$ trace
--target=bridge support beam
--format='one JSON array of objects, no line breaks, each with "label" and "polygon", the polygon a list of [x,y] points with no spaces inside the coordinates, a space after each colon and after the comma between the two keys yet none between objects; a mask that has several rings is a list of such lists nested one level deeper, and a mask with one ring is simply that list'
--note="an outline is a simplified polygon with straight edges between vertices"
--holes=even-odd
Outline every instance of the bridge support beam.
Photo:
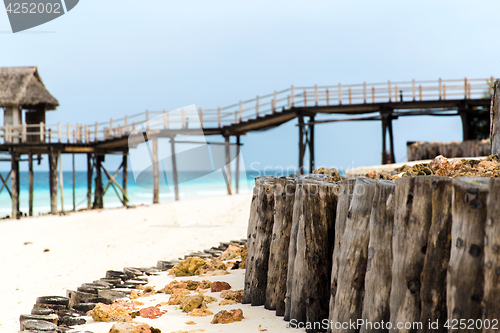
[{"label": "bridge support beam", "polygon": [[92,207],[92,184],[93,170],[92,159],[92,155],[91,153],[87,153],[87,209],[91,209]]},{"label": "bridge support beam", "polygon": [[173,136],[172,138],[170,138],[171,149],[172,163],[172,168],[174,185],[174,189],[175,201],[179,201],[179,195],[178,178],[175,149],[175,140]]},{"label": "bridge support beam", "polygon": [[[392,114],[392,110],[382,109],[380,112],[382,119],[382,164],[395,163],[394,140],[393,134],[392,119],[393,119]],[[387,131],[389,134],[389,148],[390,150],[388,155],[387,148],[387,141],[386,143]]]},{"label": "bridge support beam", "polygon": [[314,122],[313,124],[315,117],[313,116],[312,115],[309,119],[308,129],[309,131],[309,154],[310,160],[309,167],[309,171],[311,174],[315,167],[315,162],[314,141]]},{"label": "bridge support beam", "polygon": [[159,203],[159,173],[158,152],[158,140],[155,136],[151,139],[152,147],[152,156],[153,178],[153,204]]},{"label": "bridge support beam", "polygon": [[230,160],[231,162],[230,155],[230,136],[225,136],[225,168],[223,168],[223,171],[226,182],[228,195],[232,195],[231,186],[231,175]]},{"label": "bridge support beam", "polygon": [[93,208],[95,208],[99,209],[103,208],[103,199],[104,193],[102,179],[102,162],[104,162],[104,155],[95,155],[95,167],[96,173],[95,182],[94,201]]},{"label": "bridge support beam", "polygon": [[298,175],[302,175],[303,173],[305,149],[304,136],[305,131],[304,124],[304,119],[302,115],[298,115],[299,133],[299,156],[298,171]]},{"label": "bridge support beam", "polygon": [[12,218],[20,218],[21,214],[19,210],[20,206],[19,199],[20,181],[19,166],[19,160],[20,154],[16,153],[14,149],[11,149],[11,187],[12,209]]},{"label": "bridge support beam", "polygon": [[237,195],[239,192],[239,180],[240,156],[240,135],[236,136],[236,161],[235,180],[235,189]]},{"label": "bridge support beam", "polygon": [[301,115],[298,116],[299,132],[299,165],[298,174],[300,175],[304,174],[304,160],[306,149],[309,149],[309,172],[312,172],[315,167],[314,140],[314,116],[309,116],[309,122],[307,123],[304,122],[304,117]]},{"label": "bridge support beam", "polygon": [[57,214],[58,212],[57,204],[58,182],[57,170],[58,158],[57,152],[51,147],[49,150],[49,184],[50,192],[51,210],[51,214]]},{"label": "bridge support beam", "polygon": [[128,206],[127,186],[128,180],[128,147],[123,153],[123,158],[122,163],[123,167],[122,182],[123,193],[122,198],[123,196],[123,202],[125,206]]},{"label": "bridge support beam", "polygon": [[471,135],[470,124],[470,119],[468,106],[467,104],[462,102],[459,106],[458,111],[459,114],[461,119],[462,125],[463,137],[463,141],[470,140],[472,139]]}]

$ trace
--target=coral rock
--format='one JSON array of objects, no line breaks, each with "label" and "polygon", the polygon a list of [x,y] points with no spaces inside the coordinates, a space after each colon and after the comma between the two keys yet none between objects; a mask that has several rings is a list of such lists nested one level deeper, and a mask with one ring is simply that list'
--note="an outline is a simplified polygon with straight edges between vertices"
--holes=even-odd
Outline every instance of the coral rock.
[{"label": "coral rock", "polygon": [[163,315],[166,311],[162,311],[156,307],[153,306],[151,307],[144,308],[139,311],[140,316],[144,318],[154,319],[158,318]]},{"label": "coral rock", "polygon": [[223,306],[224,305],[233,305],[238,303],[234,300],[229,300],[226,299],[222,300],[220,303],[219,301],[219,305]]},{"label": "coral rock", "polygon": [[220,255],[219,260],[223,260],[222,261],[226,260],[230,260],[238,258],[240,258],[241,253],[241,249],[238,247],[233,245],[229,245],[229,247]]},{"label": "coral rock", "polygon": [[196,257],[188,257],[180,262],[180,263],[176,265],[170,270],[169,275],[182,276],[192,276],[200,274],[200,269],[206,265],[206,261],[200,258]]},{"label": "coral rock", "polygon": [[211,292],[218,292],[231,289],[231,287],[227,282],[221,281],[215,281],[217,282],[213,282],[211,288]]},{"label": "coral rock", "polygon": [[206,309],[195,309],[189,313],[188,314],[189,316],[202,317],[206,316],[213,315],[213,312],[210,311]]},{"label": "coral rock", "polygon": [[219,324],[232,323],[236,321],[241,321],[244,317],[243,318],[243,313],[241,309],[235,309],[233,310],[227,311],[223,310],[217,313],[214,317],[211,323],[214,324]]},{"label": "coral rock", "polygon": [[203,303],[205,297],[197,295],[199,296],[192,296],[188,298],[182,303],[181,308],[184,312],[189,312],[193,311],[193,310],[201,307]]},{"label": "coral rock", "polygon": [[229,290],[225,290],[221,292],[220,297],[226,300],[233,300],[236,302],[241,303],[242,301],[244,291],[243,290],[233,291]]},{"label": "coral rock", "polygon": [[189,296],[190,292],[186,290],[183,292],[178,294],[172,295],[169,299],[168,304],[171,305],[181,305]]},{"label": "coral rock", "polygon": [[104,303],[98,303],[94,308],[94,309],[88,312],[86,315],[92,317],[94,321],[99,322],[109,322],[113,321],[122,322],[127,322],[133,320],[129,313],[129,310],[123,306],[119,303],[115,303],[110,305],[102,304]]},{"label": "coral rock", "polygon": [[111,328],[108,333],[160,333],[162,332],[158,329],[152,327],[147,324],[141,323],[115,323]]}]

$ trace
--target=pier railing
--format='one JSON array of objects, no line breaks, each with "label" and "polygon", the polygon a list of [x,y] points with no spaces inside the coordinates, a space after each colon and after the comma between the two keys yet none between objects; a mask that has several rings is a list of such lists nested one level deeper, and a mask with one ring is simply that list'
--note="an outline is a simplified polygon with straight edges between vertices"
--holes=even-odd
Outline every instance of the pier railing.
[{"label": "pier railing", "polygon": [[126,136],[136,127],[158,116],[163,116],[161,122],[155,121],[156,128],[170,129],[179,128],[185,129],[192,128],[216,129],[287,110],[293,107],[304,107],[367,104],[407,101],[420,101],[470,99],[487,98],[492,92],[493,77],[486,79],[465,79],[447,80],[391,82],[325,86],[308,86],[292,87],[266,95],[243,101],[228,106],[211,109],[199,108],[196,119],[190,118],[189,113],[184,111],[173,113],[165,111],[148,111],[107,121],[90,124],[69,124],[64,123],[50,124],[41,123],[37,124],[7,125],[0,127],[0,142],[5,144],[26,142],[65,143],[86,143],[109,140]]}]

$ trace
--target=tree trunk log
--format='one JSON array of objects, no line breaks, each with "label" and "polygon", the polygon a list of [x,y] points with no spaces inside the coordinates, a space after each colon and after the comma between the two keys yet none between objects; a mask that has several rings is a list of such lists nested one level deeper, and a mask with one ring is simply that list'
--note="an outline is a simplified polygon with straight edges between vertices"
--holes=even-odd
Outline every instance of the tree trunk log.
[{"label": "tree trunk log", "polygon": [[392,280],[390,300],[390,308],[392,328],[390,332],[417,332],[420,327],[412,325],[409,329],[405,326],[401,329],[396,328],[398,323],[410,323],[419,322],[421,301],[420,291],[421,283],[421,275],[424,263],[429,230],[432,219],[432,189],[431,184],[434,178],[427,176],[418,176],[420,177],[402,178],[396,180],[396,205],[394,223]]},{"label": "tree trunk log", "polygon": [[251,277],[250,286],[251,306],[257,306],[264,305],[265,303],[267,280],[269,259],[269,255],[274,219],[274,203],[273,182],[263,182],[259,187],[259,199],[257,209],[257,226],[254,253],[251,259],[254,263],[253,271]]},{"label": "tree trunk log", "polygon": [[[335,227],[334,248],[332,258],[331,283],[330,291],[329,314],[329,319],[331,322],[335,304],[335,296],[337,291],[338,279],[338,272],[340,268],[340,259],[342,242],[349,208],[353,194],[354,185],[356,181],[355,179],[350,179],[339,182],[339,193],[336,214]],[[328,332],[332,332],[331,327],[329,327]]]},{"label": "tree trunk log", "polygon": [[[485,225],[487,210],[488,183],[490,179],[478,178],[460,177],[452,181],[453,188],[451,248],[447,279],[447,303],[448,319],[451,321],[455,319],[460,323],[460,319],[471,320],[482,319],[482,311],[481,304],[483,297],[484,276],[483,272],[484,260],[484,247]],[[468,329],[468,322],[466,329],[460,329],[460,325],[456,325],[458,329],[449,329],[450,332],[458,331],[463,332],[480,332],[482,329]]]},{"label": "tree trunk log", "polygon": [[[338,285],[335,300],[335,305],[332,320],[333,324],[338,323],[348,323],[362,318],[362,300],[368,256],[369,232],[369,224],[373,202],[376,181],[364,178],[360,178],[355,181],[354,193],[347,217],[345,230],[342,243],[339,265],[342,269],[338,271]],[[354,329],[350,326],[334,330],[337,332],[358,332],[358,329]]]},{"label": "tree trunk log", "polygon": [[296,187],[292,217],[292,222],[290,234],[290,238],[288,260],[287,280],[286,285],[285,311],[284,320],[289,322],[291,314],[291,306],[292,290],[295,268],[295,261],[297,249],[297,238],[299,227],[300,221],[303,217],[303,212],[304,196],[305,194],[302,182],[297,182]]},{"label": "tree trunk log", "polygon": [[[484,300],[483,300],[485,311],[483,319],[487,319],[492,323],[495,319],[500,321],[500,250],[500,179],[490,179],[489,192],[487,203],[487,215],[485,231],[485,235],[486,245],[484,251],[485,260],[484,283]],[[483,332],[496,332],[499,330],[493,329],[491,325],[488,329],[483,329]]]},{"label": "tree trunk log", "polygon": [[288,257],[288,253],[290,241],[290,232],[292,223],[293,209],[296,185],[293,178],[276,178],[274,182],[275,188],[274,195],[275,201],[274,205],[275,209],[274,221],[272,239],[270,249],[265,308],[276,311],[276,316],[283,316],[285,311],[285,303]]},{"label": "tree trunk log", "polygon": [[499,131],[500,125],[500,80],[497,80],[494,85],[494,93],[492,97],[491,107],[490,112],[490,131],[491,151],[491,155],[500,153],[500,129]]},{"label": "tree trunk log", "polygon": [[[447,318],[446,295],[446,277],[450,254],[451,240],[452,210],[452,190],[451,179],[443,177],[431,177],[434,179],[431,184],[432,189],[432,219],[427,242],[427,246],[421,280],[421,314],[420,321],[423,326],[418,332],[447,332],[448,330],[444,326]],[[429,326],[430,322],[434,323],[438,322],[437,327]]]},{"label": "tree trunk log", "polygon": [[[369,230],[370,238],[368,248],[368,260],[366,269],[365,284],[365,292],[363,304],[362,320],[374,323],[388,322],[390,319],[390,297],[392,273],[392,235],[394,223],[395,197],[395,185],[394,181],[387,181],[381,180],[376,183],[376,186],[369,224]],[[363,326],[359,332],[387,332],[387,329],[381,329],[371,328]]]}]

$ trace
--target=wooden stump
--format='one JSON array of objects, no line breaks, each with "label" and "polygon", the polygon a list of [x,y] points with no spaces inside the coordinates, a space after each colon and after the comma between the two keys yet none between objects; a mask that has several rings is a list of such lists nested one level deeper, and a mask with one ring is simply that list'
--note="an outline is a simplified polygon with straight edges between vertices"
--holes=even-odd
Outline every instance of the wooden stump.
[{"label": "wooden stump", "polygon": [[[340,268],[340,259],[342,242],[349,208],[353,194],[354,185],[356,181],[355,179],[350,179],[339,182],[339,191],[337,208],[336,213],[335,228],[334,247],[332,259],[331,282],[329,308],[329,319],[331,322],[335,304],[335,299],[338,283],[338,272]],[[331,327],[329,327],[327,332],[331,332]]]},{"label": "wooden stump", "polygon": [[[386,181],[382,180],[377,182],[375,191],[369,224],[369,231],[368,260],[366,268],[365,285],[365,291],[363,303],[362,319],[368,322],[375,323],[388,322],[390,319],[390,308],[389,304],[390,298],[392,271],[392,235],[394,223],[395,197],[395,185],[394,181]],[[366,326],[362,326],[359,332],[386,332],[388,330],[372,328]]]},{"label": "wooden stump", "polygon": [[[481,303],[483,299],[484,276],[483,272],[484,260],[484,247],[485,225],[487,210],[487,200],[489,179],[463,177],[452,180],[453,187],[451,249],[447,280],[447,305],[448,317],[449,321],[455,320],[466,319],[464,321],[482,319]],[[457,325],[458,329],[448,331],[473,332],[480,332],[482,329],[460,329],[460,325]]]},{"label": "wooden stump", "polygon": [[485,261],[484,276],[484,319],[489,320],[490,324],[488,329],[483,329],[483,332],[497,332],[497,329],[492,329],[491,323],[495,320],[500,320],[500,241],[500,179],[490,179],[489,192],[487,203],[487,215],[485,231],[485,235],[486,245],[484,249],[484,263]]},{"label": "wooden stump", "polygon": [[[444,177],[432,177],[432,219],[427,242],[427,246],[422,273],[420,294],[421,296],[421,314],[420,321],[423,326],[418,332],[447,332],[448,330],[444,326],[447,318],[446,295],[446,277],[450,254],[451,240],[452,209],[452,190],[451,179]],[[428,322],[434,323],[437,321],[438,325],[429,327]]]},{"label": "wooden stump", "polygon": [[[291,305],[290,320],[298,323],[319,324],[323,320],[328,318],[328,310],[329,294],[325,292],[330,284],[332,251],[333,252],[334,229],[338,192],[338,185],[331,183],[305,180],[303,184],[304,195],[302,212],[297,233],[297,244],[290,301]],[[306,328],[306,332],[316,332],[321,331],[321,327]]]},{"label": "wooden stump", "polygon": [[293,209],[296,185],[293,178],[276,178],[274,181],[275,188],[274,193],[275,204],[274,202],[275,211],[272,238],[269,259],[265,309],[276,310],[276,316],[283,316],[285,311],[285,302],[289,246],[290,242],[290,232],[292,223]]},{"label": "wooden stump", "polygon": [[253,269],[250,282],[250,289],[251,305],[254,306],[264,305],[265,301],[267,281],[270,245],[271,241],[274,219],[274,201],[273,184],[269,182],[263,182],[259,187],[260,191],[257,207],[257,220],[255,246],[253,250],[254,253],[251,258],[253,262]]},{"label": "wooden stump", "polygon": [[244,304],[251,304],[251,296],[250,292],[251,284],[251,280],[254,268],[255,261],[253,260],[255,252],[255,246],[257,234],[257,210],[259,199],[259,190],[258,179],[256,179],[256,184],[253,190],[253,195],[251,203],[250,213],[248,227],[247,236],[247,251],[246,268],[244,284],[244,292],[242,302]]},{"label": "wooden stump", "polygon": [[286,285],[285,305],[285,309],[284,320],[289,322],[291,314],[291,301],[293,281],[295,269],[295,260],[297,249],[297,239],[300,221],[303,217],[303,210],[304,196],[305,194],[302,182],[298,182],[296,185],[295,197],[294,200],[292,216],[292,222],[290,234],[290,238],[288,258],[287,280]]},{"label": "wooden stump", "polygon": [[490,129],[491,151],[492,155],[500,153],[500,80],[496,80],[494,87],[494,93],[492,97],[490,113],[490,123],[491,121]]},{"label": "wooden stump", "polygon": [[[368,257],[369,231],[369,224],[371,213],[376,181],[364,178],[360,178],[356,180],[353,196],[347,217],[345,230],[342,242],[339,264],[340,269],[338,273],[338,283],[333,314],[331,318],[333,325],[336,323],[348,323],[362,318],[362,297],[364,290],[365,275]],[[333,330],[336,332],[358,332],[359,330],[350,326]]]},{"label": "wooden stump", "polygon": [[429,176],[418,176],[420,177],[402,178],[396,180],[396,205],[394,221],[392,282],[391,288],[390,303],[391,322],[392,326],[391,332],[417,332],[420,327],[413,325],[409,328],[397,329],[397,323],[412,323],[419,322],[421,299],[420,295],[421,275],[427,249],[427,240],[432,218],[432,189],[431,184],[434,178]]}]

